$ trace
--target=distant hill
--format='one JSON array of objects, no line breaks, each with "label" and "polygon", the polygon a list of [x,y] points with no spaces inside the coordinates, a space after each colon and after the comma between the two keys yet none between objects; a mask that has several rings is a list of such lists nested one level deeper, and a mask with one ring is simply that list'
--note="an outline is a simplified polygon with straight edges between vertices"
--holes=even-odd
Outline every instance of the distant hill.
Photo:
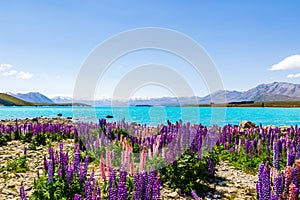
[{"label": "distant hill", "polygon": [[[198,99],[200,103],[205,104],[210,103],[211,99],[213,99],[216,101],[213,103],[221,103],[243,101],[253,101],[257,102],[270,101],[296,101],[300,100],[300,84],[296,84],[283,82],[275,82],[267,84],[261,84],[255,87],[243,92],[234,91],[219,91]],[[221,102],[223,99],[220,97],[224,96],[224,92],[226,97],[226,102]]]},{"label": "distant hill", "polygon": [[15,97],[4,93],[0,93],[0,105],[9,106],[28,106],[33,105],[33,103],[27,102],[23,100],[19,99]]},{"label": "distant hill", "polygon": [[11,95],[17,98],[21,99],[25,101],[34,103],[38,103],[53,104],[54,102],[49,98],[42,94],[38,92],[30,92],[28,93],[23,94],[21,93],[14,94],[12,93],[8,93]]}]

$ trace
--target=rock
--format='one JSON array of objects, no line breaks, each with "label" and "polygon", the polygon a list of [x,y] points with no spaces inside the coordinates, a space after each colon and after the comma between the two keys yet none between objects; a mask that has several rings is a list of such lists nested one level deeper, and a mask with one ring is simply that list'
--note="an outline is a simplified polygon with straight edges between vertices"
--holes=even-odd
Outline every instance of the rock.
[{"label": "rock", "polygon": [[178,188],[174,191],[177,192],[180,196],[181,194],[181,189],[178,189]]},{"label": "rock", "polygon": [[254,123],[250,121],[244,120],[245,121],[241,121],[240,124],[240,128],[244,129],[255,128],[258,126]]},{"label": "rock", "polygon": [[106,115],[106,118],[113,118],[113,116],[111,115]]},{"label": "rock", "polygon": [[17,193],[11,190],[5,189],[3,189],[2,192],[3,194],[10,195],[15,195],[13,196],[17,195]]},{"label": "rock", "polygon": [[166,196],[173,198],[177,198],[179,196],[177,192],[176,191],[171,193],[170,193]]}]

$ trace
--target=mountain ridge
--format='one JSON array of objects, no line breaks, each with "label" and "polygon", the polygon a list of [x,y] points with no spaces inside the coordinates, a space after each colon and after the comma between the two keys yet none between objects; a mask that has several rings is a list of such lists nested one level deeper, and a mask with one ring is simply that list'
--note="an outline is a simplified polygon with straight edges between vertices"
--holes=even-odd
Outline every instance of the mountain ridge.
[{"label": "mountain ridge", "polygon": [[[274,82],[272,83],[266,83],[260,84],[255,87],[249,89],[245,91],[225,90],[217,91],[211,94],[201,97],[197,96],[189,97],[167,97],[155,98],[139,99],[141,98],[133,99],[128,100],[130,101],[113,100],[109,99],[97,100],[74,100],[74,102],[97,106],[122,106],[131,105],[135,106],[140,105],[168,106],[188,105],[203,104],[209,104],[213,103],[215,104],[246,101],[262,102],[271,101],[300,101],[300,84],[297,84],[285,82]],[[73,103],[73,99],[70,97],[66,97],[58,96],[51,99],[42,94],[38,92],[33,92],[24,94],[18,93],[16,97],[25,96],[29,94],[35,96],[44,97],[42,98],[35,98],[40,101],[34,103]],[[25,100],[25,101],[32,102],[32,101]]]}]

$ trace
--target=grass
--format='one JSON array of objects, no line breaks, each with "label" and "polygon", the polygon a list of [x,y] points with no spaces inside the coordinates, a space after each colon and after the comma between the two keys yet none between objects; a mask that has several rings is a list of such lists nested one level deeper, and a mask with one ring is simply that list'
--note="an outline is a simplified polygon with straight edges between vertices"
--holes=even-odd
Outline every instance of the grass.
[{"label": "grass", "polygon": [[71,105],[78,106],[89,106],[89,105],[81,103],[73,103],[75,104],[69,103],[54,104],[44,103],[34,103],[25,101],[10,95],[4,93],[0,93],[0,107],[1,105],[4,106],[73,106]]},{"label": "grass", "polygon": [[6,106],[27,106],[34,105],[34,103],[27,102],[18,98],[12,96],[7,94],[1,93],[0,94],[0,104]]}]

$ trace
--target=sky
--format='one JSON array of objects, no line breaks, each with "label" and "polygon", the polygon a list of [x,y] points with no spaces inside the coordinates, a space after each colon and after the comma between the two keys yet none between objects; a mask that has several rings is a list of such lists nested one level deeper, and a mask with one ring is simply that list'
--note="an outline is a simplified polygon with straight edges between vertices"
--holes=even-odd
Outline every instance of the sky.
[{"label": "sky", "polygon": [[[95,48],[104,41],[115,35],[132,29],[148,27],[158,27],[174,30],[191,38],[203,47],[214,63],[220,75],[225,89],[243,91],[262,83],[270,83],[276,81],[299,83],[300,77],[300,1],[177,1],[85,1],[68,0],[36,1],[31,0],[23,1],[2,1],[0,3],[0,92],[40,92],[50,97],[58,96],[72,96],[77,78],[84,62]],[[115,89],[125,75],[139,66],[151,63],[156,63],[165,65],[182,75],[185,81],[190,84],[196,96],[204,96],[209,92],[204,77],[199,76],[193,70],[192,66],[180,58],[169,53],[155,50],[144,50],[123,56],[114,61],[104,75],[99,79],[95,96],[99,98],[111,98]],[[155,84],[148,84],[140,87],[131,93],[132,97],[141,98],[168,96],[174,95],[170,88]]]}]

